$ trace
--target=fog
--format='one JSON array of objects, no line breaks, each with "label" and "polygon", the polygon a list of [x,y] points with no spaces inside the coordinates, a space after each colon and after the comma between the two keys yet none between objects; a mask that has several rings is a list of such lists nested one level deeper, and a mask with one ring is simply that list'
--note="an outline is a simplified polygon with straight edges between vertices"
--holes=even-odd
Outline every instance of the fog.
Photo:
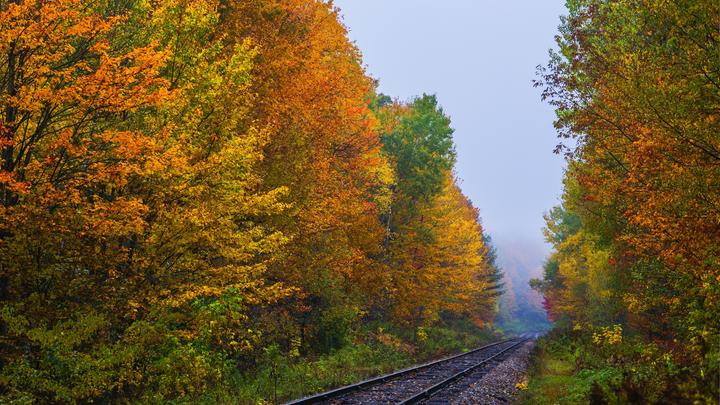
[{"label": "fog", "polygon": [[542,237],[543,213],[558,204],[562,186],[563,158],[552,153],[557,140],[553,126],[554,112],[540,100],[539,90],[532,87],[537,65],[547,62],[564,4],[562,0],[489,1],[475,0],[430,1],[426,0],[340,0],[333,3],[340,8],[351,38],[361,50],[368,73],[379,81],[380,92],[406,100],[423,93],[436,93],[445,111],[452,118],[458,155],[457,172],[463,190],[480,210],[485,228],[497,243],[500,258],[508,273],[517,273],[515,283],[525,283],[530,276],[536,276],[549,250]]}]

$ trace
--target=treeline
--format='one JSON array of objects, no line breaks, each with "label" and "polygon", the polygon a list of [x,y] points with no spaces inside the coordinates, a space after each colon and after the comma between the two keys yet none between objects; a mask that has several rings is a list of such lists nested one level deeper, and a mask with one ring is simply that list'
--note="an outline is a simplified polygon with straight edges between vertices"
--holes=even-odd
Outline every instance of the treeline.
[{"label": "treeline", "polygon": [[714,403],[719,398],[720,331],[720,141],[720,4],[716,1],[620,1],[576,0],[568,2],[569,15],[563,19],[558,38],[559,50],[541,72],[543,96],[556,107],[560,136],[574,140],[558,149],[569,155],[563,204],[547,214],[547,239],[556,248],[545,267],[544,280],[534,283],[545,295],[547,309],[577,346],[577,366],[594,386],[588,394],[598,401],[685,403]]},{"label": "treeline", "polygon": [[164,0],[158,1],[0,0],[0,150],[0,399],[11,402],[213,401],[231,388],[238,370],[252,370],[268,347],[293,356],[326,353],[349,343],[358,324],[379,320],[413,330],[455,319],[469,319],[480,328],[493,320],[500,279],[476,210],[460,190],[453,174],[455,158],[450,122],[433,96],[424,95],[404,104],[377,93],[331,2],[315,0]]}]

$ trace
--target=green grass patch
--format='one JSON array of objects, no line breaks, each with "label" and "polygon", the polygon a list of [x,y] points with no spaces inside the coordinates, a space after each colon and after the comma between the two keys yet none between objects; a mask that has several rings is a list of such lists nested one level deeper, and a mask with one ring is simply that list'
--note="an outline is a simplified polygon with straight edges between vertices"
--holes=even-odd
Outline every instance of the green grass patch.
[{"label": "green grass patch", "polygon": [[449,354],[468,350],[498,339],[498,335],[490,330],[478,328],[458,321],[458,324],[446,324],[441,327],[408,329],[384,323],[372,324],[357,332],[351,342],[327,354],[299,356],[284,352],[275,346],[266,349],[262,361],[253,369],[236,375],[232,384],[232,403],[252,404],[265,403],[279,403],[350,384]]},{"label": "green grass patch", "polygon": [[664,403],[708,403],[707,398],[695,395],[696,389],[686,387],[693,377],[687,369],[683,369],[673,362],[671,355],[652,342],[647,342],[628,334],[622,341],[611,344],[600,344],[592,338],[592,333],[563,330],[554,330],[547,336],[540,339],[532,355],[527,389],[520,395],[520,404],[589,404]]},{"label": "green grass patch", "polygon": [[540,341],[535,349],[531,366],[531,376],[527,390],[520,396],[520,402],[524,404],[545,404],[574,403],[583,395],[578,392],[582,382],[575,375],[575,364],[572,351],[568,348],[551,350],[546,342]]},{"label": "green grass patch", "polygon": [[265,361],[257,369],[240,376],[237,381],[237,397],[241,403],[277,403],[345,385],[388,372],[399,366],[410,364],[412,360],[408,354],[396,349],[382,345],[373,345],[362,344],[346,346],[332,353],[315,358],[291,358],[273,348],[267,351]]}]

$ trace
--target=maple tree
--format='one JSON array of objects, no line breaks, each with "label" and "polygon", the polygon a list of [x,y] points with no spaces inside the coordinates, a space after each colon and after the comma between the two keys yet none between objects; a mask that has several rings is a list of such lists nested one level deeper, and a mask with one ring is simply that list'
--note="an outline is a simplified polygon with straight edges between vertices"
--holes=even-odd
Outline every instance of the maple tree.
[{"label": "maple tree", "polygon": [[[95,367],[108,372],[118,365],[111,360],[103,367],[94,362],[96,336],[118,333],[111,328],[127,315],[129,295],[137,273],[128,264],[134,260],[134,238],[143,232],[148,208],[137,194],[128,192],[136,180],[164,159],[153,137],[122,124],[122,115],[158,106],[171,95],[160,72],[167,55],[152,45],[118,48],[109,40],[120,21],[120,16],[103,17],[100,12],[71,0],[55,2],[4,2],[0,17],[3,61],[2,124],[3,135],[2,206],[0,213],[2,269],[3,383],[20,392],[32,390],[47,400],[70,400],[94,396],[108,384],[101,374],[87,373]],[[75,385],[54,376],[75,369]],[[33,379],[27,378],[39,368],[46,372]],[[86,345],[82,354],[73,351],[81,345]]]}]

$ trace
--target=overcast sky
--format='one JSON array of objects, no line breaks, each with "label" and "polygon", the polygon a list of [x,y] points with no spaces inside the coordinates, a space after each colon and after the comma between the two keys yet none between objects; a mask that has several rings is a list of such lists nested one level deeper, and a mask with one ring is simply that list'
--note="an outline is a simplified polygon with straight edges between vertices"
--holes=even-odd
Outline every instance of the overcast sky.
[{"label": "overcast sky", "polygon": [[445,111],[452,119],[458,156],[457,171],[464,191],[480,209],[485,229],[502,245],[531,244],[538,248],[542,243],[543,213],[559,203],[564,160],[551,152],[557,141],[552,124],[554,115],[550,107],[541,102],[539,90],[532,87],[536,66],[547,61],[548,49],[554,46],[554,36],[564,9],[562,0],[443,0],[337,0],[333,3],[340,8],[351,37],[361,50],[369,74],[380,81],[380,92],[406,100],[423,93],[435,93]]}]

